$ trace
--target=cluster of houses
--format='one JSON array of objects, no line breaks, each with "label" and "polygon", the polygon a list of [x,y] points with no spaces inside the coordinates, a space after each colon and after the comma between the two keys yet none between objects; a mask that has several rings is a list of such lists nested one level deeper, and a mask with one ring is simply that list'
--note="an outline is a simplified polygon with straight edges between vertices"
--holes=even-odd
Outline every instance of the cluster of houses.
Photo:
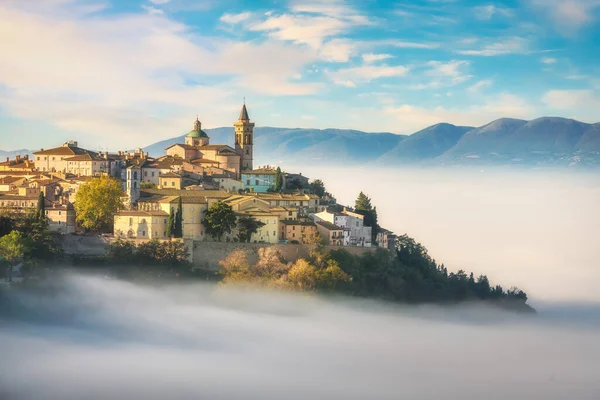
[{"label": "cluster of houses", "polygon": [[[234,126],[234,146],[210,143],[210,139],[197,118],[192,129],[185,137],[185,143],[176,143],[166,148],[166,155],[157,158],[151,157],[140,149],[115,153],[95,152],[79,147],[77,142],[71,141],[55,148],[34,152],[32,159],[27,155],[0,163],[0,209],[16,211],[36,208],[40,191],[45,194],[46,210],[50,229],[65,234],[75,233],[77,229],[74,206],[75,195],[81,184],[97,176],[108,175],[123,181],[123,200],[126,208],[114,216],[114,235],[134,239],[166,239],[169,213],[182,203],[183,238],[197,240],[210,240],[202,223],[205,211],[214,203],[220,201],[230,205],[237,217],[249,216],[263,224],[251,238],[251,242],[274,243],[310,243],[318,234],[327,244],[336,246],[393,247],[394,237],[391,232],[380,230],[376,243],[372,243],[371,227],[365,226],[363,216],[341,207],[334,207],[335,199],[321,198],[309,191],[309,179],[301,174],[281,173],[282,191],[275,193],[277,170],[271,166],[253,167],[254,124],[250,121],[245,103]],[[234,232],[224,240],[236,240]]]}]

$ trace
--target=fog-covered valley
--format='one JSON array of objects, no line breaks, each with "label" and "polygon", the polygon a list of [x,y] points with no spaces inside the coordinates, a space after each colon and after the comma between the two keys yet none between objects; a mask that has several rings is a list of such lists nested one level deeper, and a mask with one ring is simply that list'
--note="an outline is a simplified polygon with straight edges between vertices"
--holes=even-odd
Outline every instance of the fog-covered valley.
[{"label": "fog-covered valley", "polygon": [[527,292],[537,315],[519,315],[478,304],[446,308],[434,306],[400,306],[373,301],[276,293],[238,292],[208,284],[141,285],[95,276],[66,276],[55,279],[49,289],[36,294],[11,289],[0,292],[0,399],[119,399],[123,398],[172,399],[472,399],[597,399],[600,395],[597,367],[600,351],[596,341],[600,333],[600,276],[597,228],[600,224],[600,185],[597,175],[542,171],[527,172],[442,170],[378,170],[357,167],[325,170],[308,166],[285,166],[314,178],[321,178],[342,204],[352,204],[359,191],[367,193],[377,207],[381,225],[400,234],[407,233],[428,247],[430,254],[452,271],[462,269],[488,275],[491,281],[508,287],[514,284]]}]

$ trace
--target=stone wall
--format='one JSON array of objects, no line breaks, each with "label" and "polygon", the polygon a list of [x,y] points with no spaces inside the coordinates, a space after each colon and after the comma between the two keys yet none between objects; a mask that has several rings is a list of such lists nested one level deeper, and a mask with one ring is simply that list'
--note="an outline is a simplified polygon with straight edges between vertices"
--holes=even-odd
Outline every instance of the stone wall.
[{"label": "stone wall", "polygon": [[[190,253],[189,261],[193,263],[196,268],[216,271],[219,267],[219,262],[236,249],[245,249],[248,253],[250,263],[256,263],[258,256],[258,249],[266,247],[275,247],[287,261],[294,262],[299,258],[308,257],[308,247],[300,244],[282,244],[254,243],[215,242],[207,241],[194,241],[185,239],[184,242]],[[116,239],[99,236],[62,235],[62,238],[65,254],[72,255],[101,256],[105,254],[109,243]],[[358,255],[368,252],[373,252],[377,248],[326,246],[327,250],[343,249],[352,254]],[[133,239],[136,244],[146,242],[150,239]]]},{"label": "stone wall", "polygon": [[[304,258],[308,256],[308,247],[300,244],[278,244],[274,245],[265,243],[242,243],[220,242],[194,241],[190,242],[186,241],[192,262],[198,268],[209,270],[217,270],[219,267],[219,261],[225,258],[228,254],[237,249],[243,249],[247,251],[249,258],[249,262],[252,264],[256,262],[258,257],[258,249],[266,247],[274,247],[280,252],[287,261],[293,262],[300,258]],[[326,246],[327,250],[343,249],[353,254],[358,255],[367,252],[373,252],[377,248],[350,247]]]}]

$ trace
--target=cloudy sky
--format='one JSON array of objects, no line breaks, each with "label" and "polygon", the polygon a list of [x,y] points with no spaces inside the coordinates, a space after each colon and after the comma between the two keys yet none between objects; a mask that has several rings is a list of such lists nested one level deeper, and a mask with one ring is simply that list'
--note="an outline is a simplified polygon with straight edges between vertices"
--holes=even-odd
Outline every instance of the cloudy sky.
[{"label": "cloudy sky", "polygon": [[236,119],[245,96],[252,119],[260,126],[342,128],[409,134],[439,121],[478,126],[500,116],[530,118],[547,115],[570,117],[591,123],[600,120],[600,44],[600,0],[505,0],[501,2],[438,0],[405,1],[301,0],[0,0],[0,149],[49,147],[72,137],[89,149],[142,146],[189,131],[197,113],[205,128],[228,126]]}]

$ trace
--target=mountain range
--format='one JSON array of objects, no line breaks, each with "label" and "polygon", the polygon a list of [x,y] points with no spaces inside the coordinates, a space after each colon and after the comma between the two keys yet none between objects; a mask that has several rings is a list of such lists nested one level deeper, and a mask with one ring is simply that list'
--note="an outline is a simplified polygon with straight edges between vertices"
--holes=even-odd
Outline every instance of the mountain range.
[{"label": "mountain range", "polygon": [[[401,135],[390,133],[369,133],[353,130],[256,127],[254,136],[255,159],[261,163],[285,163],[344,164],[371,162],[376,165],[405,165],[409,164],[432,165],[440,164],[473,165],[523,165],[600,166],[600,123],[589,124],[570,119],[554,117],[544,117],[529,121],[509,118],[498,119],[480,127],[458,126],[446,123],[437,124],[410,135]],[[231,144],[233,140],[233,126],[206,130],[213,143]],[[183,143],[185,134],[153,144],[144,148],[150,155],[157,156],[164,154],[164,149],[173,143]]]},{"label": "mountain range", "polygon": [[[356,130],[256,127],[254,133],[255,164],[297,164],[350,165],[368,162],[374,165],[388,166],[399,165],[491,165],[560,166],[600,167],[600,123],[589,124],[570,119],[554,117],[543,117],[529,121],[517,119],[502,118],[479,127],[457,126],[446,123],[437,124],[410,135],[402,135],[390,133],[368,133]],[[206,129],[212,144],[222,143],[233,145],[233,127]],[[175,143],[184,143],[185,134],[152,144],[144,148],[151,156],[158,157],[165,154],[165,148]],[[8,152],[0,150],[0,160],[19,154],[32,153],[26,149]]]}]

